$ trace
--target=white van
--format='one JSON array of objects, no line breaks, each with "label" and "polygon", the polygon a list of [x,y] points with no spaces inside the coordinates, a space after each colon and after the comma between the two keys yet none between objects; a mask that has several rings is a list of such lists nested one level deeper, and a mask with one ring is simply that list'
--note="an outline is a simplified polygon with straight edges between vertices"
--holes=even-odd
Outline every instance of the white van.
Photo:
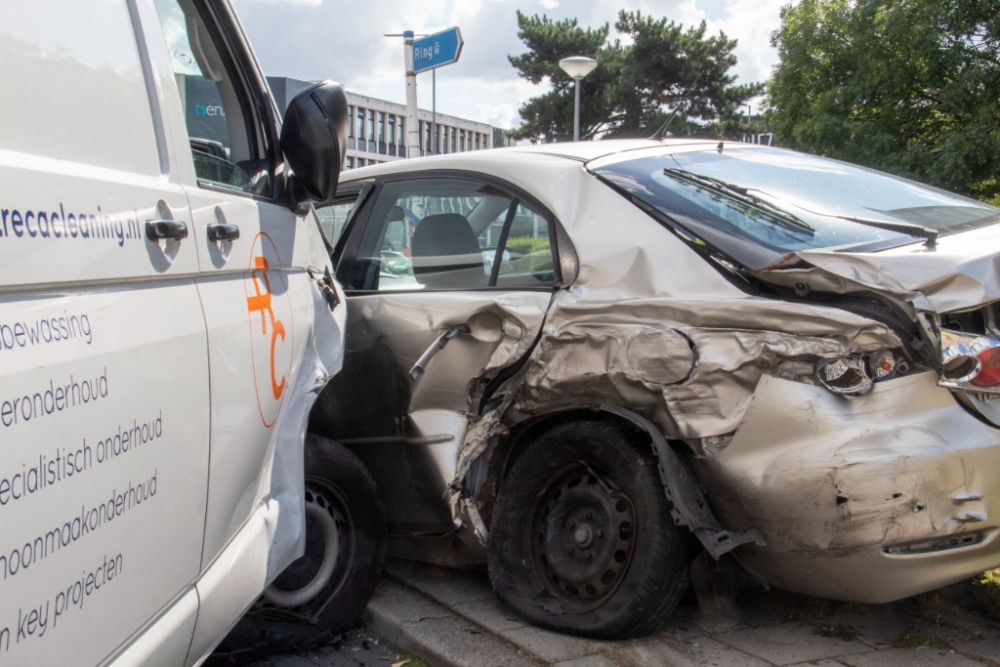
[{"label": "white van", "polygon": [[[0,665],[198,665],[269,585],[306,551],[307,514],[322,538],[316,554],[262,604],[306,626],[329,619],[306,605],[336,602],[338,540],[343,554],[346,510],[308,491],[302,462],[308,415],[316,394],[342,365],[344,317],[343,293],[331,277],[328,246],[311,203],[333,197],[343,154],[347,119],[344,92],[336,83],[318,84],[290,104],[283,127],[262,73],[227,0],[8,0],[0,3],[0,594]],[[335,497],[337,483],[314,475],[314,485]],[[332,444],[310,436],[318,453],[329,458]]]}]

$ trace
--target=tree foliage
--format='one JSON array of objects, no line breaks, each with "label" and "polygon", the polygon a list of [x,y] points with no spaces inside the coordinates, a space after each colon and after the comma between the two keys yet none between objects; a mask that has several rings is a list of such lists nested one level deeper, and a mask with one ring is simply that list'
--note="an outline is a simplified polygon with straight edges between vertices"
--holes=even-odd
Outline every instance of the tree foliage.
[{"label": "tree foliage", "polygon": [[784,8],[781,14],[782,25],[771,39],[781,58],[768,85],[771,124],[783,145],[870,166],[981,197],[995,197],[1000,191],[997,175],[1000,164],[1000,10],[996,1],[966,0],[804,0]]},{"label": "tree foliage", "polygon": [[588,139],[597,136],[624,137],[650,136],[674,109],[679,110],[670,130],[682,134],[706,132],[715,136],[738,120],[741,103],[763,91],[763,84],[734,85],[735,76],[729,73],[737,61],[732,52],[737,44],[722,33],[706,37],[706,24],[686,29],[676,22],[622,10],[614,27],[617,32],[630,38],[631,44],[623,44],[620,38],[609,42],[610,24],[594,29],[580,27],[576,19],[555,21],[545,16],[528,16],[518,11],[519,37],[529,49],[525,54],[507,57],[522,77],[536,84],[550,80],[551,90],[526,102],[519,111],[523,124],[512,133],[514,137],[546,142],[572,139],[574,107],[573,80],[559,68],[559,59],[572,55],[584,55],[597,59],[598,67],[581,81],[580,137]]}]

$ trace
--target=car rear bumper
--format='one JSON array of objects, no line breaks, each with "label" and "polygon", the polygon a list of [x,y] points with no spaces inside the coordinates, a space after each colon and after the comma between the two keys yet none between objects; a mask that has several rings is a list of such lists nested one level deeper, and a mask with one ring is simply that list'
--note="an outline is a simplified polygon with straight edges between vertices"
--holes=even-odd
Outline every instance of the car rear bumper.
[{"label": "car rear bumper", "polygon": [[720,520],[729,528],[758,528],[768,545],[742,547],[738,554],[777,588],[825,597],[869,603],[886,602],[940,587],[1000,565],[1000,431],[983,423],[957,404],[950,392],[936,385],[936,373],[922,373],[877,384],[872,394],[847,400],[823,388],[769,377],[762,378],[742,424],[728,445],[714,456],[696,459],[695,467]]}]

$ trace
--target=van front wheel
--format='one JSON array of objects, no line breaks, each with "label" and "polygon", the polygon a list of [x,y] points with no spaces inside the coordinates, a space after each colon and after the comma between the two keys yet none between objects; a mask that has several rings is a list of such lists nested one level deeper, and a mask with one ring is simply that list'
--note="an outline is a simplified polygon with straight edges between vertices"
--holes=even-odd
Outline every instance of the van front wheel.
[{"label": "van front wheel", "polygon": [[306,545],[304,554],[281,573],[264,593],[263,597],[237,625],[206,665],[242,665],[281,651],[305,650],[324,643],[351,628],[364,609],[379,579],[385,558],[386,538],[385,515],[378,488],[369,471],[355,455],[334,441],[314,434],[306,436],[304,456],[305,470]]}]

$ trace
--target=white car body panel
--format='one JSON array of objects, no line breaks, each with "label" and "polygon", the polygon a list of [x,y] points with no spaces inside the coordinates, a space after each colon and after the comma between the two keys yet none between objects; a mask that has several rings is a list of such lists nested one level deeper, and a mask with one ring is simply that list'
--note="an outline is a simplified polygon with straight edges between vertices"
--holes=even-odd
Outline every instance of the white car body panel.
[{"label": "white car body panel", "polygon": [[[309,410],[320,388],[342,366],[345,305],[332,309],[316,281],[332,269],[314,212],[198,186],[181,99],[154,0],[51,2],[0,4],[0,80],[6,99],[31,100],[0,112],[0,443],[0,665],[184,665],[200,663],[272,580],[302,552],[304,541],[302,447]],[[187,239],[148,241],[144,224],[158,218],[185,222]],[[240,226],[240,238],[225,247],[207,240],[206,225],[223,221]],[[271,390],[271,346],[274,320],[286,328],[275,340],[280,396]],[[262,332],[262,309],[254,310],[250,296],[271,297],[275,318]],[[221,18],[246,40],[224,1]],[[251,51],[246,64],[263,81]],[[258,386],[272,393],[258,401]]]}]

